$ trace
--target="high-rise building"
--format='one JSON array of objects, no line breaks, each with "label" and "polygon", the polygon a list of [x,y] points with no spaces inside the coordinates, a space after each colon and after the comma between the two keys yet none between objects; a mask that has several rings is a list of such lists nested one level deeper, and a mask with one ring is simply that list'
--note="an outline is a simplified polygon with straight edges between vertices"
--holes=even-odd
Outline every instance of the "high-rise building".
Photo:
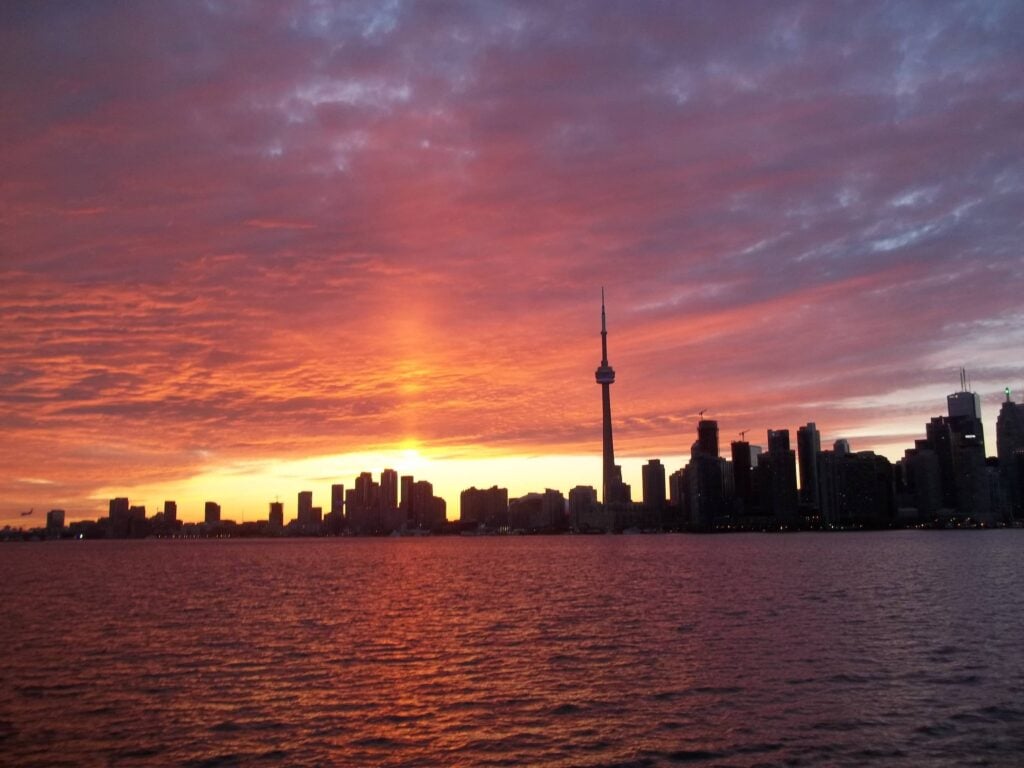
[{"label": "high-rise building", "polygon": [[398,473],[392,469],[385,469],[381,472],[380,479],[380,501],[383,509],[390,510],[396,510],[399,508],[398,483]]},{"label": "high-rise building", "polygon": [[854,453],[822,452],[818,455],[818,474],[820,486],[821,522],[826,528],[856,528],[860,527],[879,528],[888,527],[895,518],[896,510],[893,468],[889,460],[870,451]]},{"label": "high-rise building", "polygon": [[404,475],[400,477],[400,508],[408,515],[411,503],[412,495],[412,489],[414,482],[414,477],[411,475]]},{"label": "high-rise building", "polygon": [[797,441],[800,487],[799,496],[800,502],[807,506],[813,507],[819,505],[819,490],[817,454],[821,452],[820,434],[813,421],[797,429]]},{"label": "high-rise building", "polygon": [[489,529],[497,530],[508,526],[508,489],[493,486],[489,489],[482,490],[472,487],[461,492],[460,497],[460,523],[467,525],[482,525]]},{"label": "high-rise building", "polygon": [[753,469],[754,463],[750,443],[744,440],[731,442],[731,451],[734,481],[734,489],[737,511],[741,514],[749,512],[753,501]]},{"label": "high-rise building", "polygon": [[298,494],[297,509],[297,521],[300,526],[308,526],[313,524],[313,496],[312,491],[300,491]]},{"label": "high-rise building", "polygon": [[413,523],[412,527],[427,530],[431,529],[436,521],[432,519],[433,505],[433,487],[429,481],[421,480],[414,482],[412,488],[411,507],[413,518]]},{"label": "high-rise building", "polygon": [[960,371],[961,385],[961,390],[947,396],[947,411],[952,429],[976,446],[980,446],[982,456],[984,456],[984,432],[981,417],[981,399],[977,393],[968,391],[968,381],[966,372],[962,367]]},{"label": "high-rise building", "polygon": [[64,528],[65,522],[65,510],[61,509],[53,509],[48,512],[46,518],[46,528],[49,534],[59,533]]},{"label": "high-rise building", "polygon": [[221,508],[218,503],[211,501],[206,501],[204,507],[204,522],[207,524],[215,524],[221,522]]},{"label": "high-rise building", "polygon": [[570,526],[576,531],[606,531],[612,529],[606,511],[599,507],[596,489],[590,486],[577,486],[569,490],[568,503]]},{"label": "high-rise building", "polygon": [[718,453],[718,421],[700,419],[697,428],[697,440],[691,445],[691,458],[683,472],[681,489],[683,510],[686,522],[690,528],[697,530],[711,530],[717,525],[724,523],[727,512],[725,507],[723,462]]},{"label": "high-rise building", "polygon": [[718,421],[702,419],[698,423],[698,436],[697,443],[702,454],[709,457],[719,458],[719,450]]},{"label": "high-rise building", "polygon": [[543,514],[551,530],[563,530],[567,527],[566,510],[566,500],[564,495],[560,491],[552,489],[545,489],[542,499]]},{"label": "high-rise building", "polygon": [[666,504],[666,474],[664,465],[657,459],[650,459],[642,468],[643,504],[647,511],[653,515],[660,516]]},{"label": "high-rise building", "polygon": [[107,535],[113,538],[125,538],[129,535],[131,523],[129,498],[124,497],[120,497],[109,500],[108,525],[108,530]]},{"label": "high-rise building", "polygon": [[768,430],[768,451],[760,456],[756,475],[758,479],[758,497],[762,511],[780,526],[792,526],[797,524],[797,493],[795,452],[790,449],[789,429]]},{"label": "high-rise building", "polygon": [[345,489],[343,484],[331,484],[331,500],[330,513],[337,518],[343,517],[344,513],[344,507]]},{"label": "high-rise building", "polygon": [[615,463],[614,455],[610,397],[610,386],[615,380],[615,371],[608,363],[606,318],[604,292],[602,287],[601,328],[602,360],[595,373],[595,379],[602,389],[603,451],[602,480],[602,500],[605,505],[619,505],[624,503],[621,470]]},{"label": "high-rise building", "polygon": [[938,460],[942,494],[942,510],[947,514],[953,514],[962,519],[969,518],[990,523],[999,504],[994,504],[991,473],[986,465],[983,429],[981,419],[980,397],[975,393],[967,391],[966,373],[961,369],[961,390],[947,397],[948,415],[933,417],[926,426],[926,443],[928,448],[935,453]]},{"label": "high-rise building", "polygon": [[269,508],[268,521],[269,526],[275,528],[282,528],[284,524],[284,516],[283,503],[279,501],[270,502]]},{"label": "high-rise building", "polygon": [[1024,518],[1024,406],[1014,402],[1011,398],[1010,390],[1006,387],[1004,400],[997,418],[996,429],[997,450],[1000,479],[1008,500],[1013,518],[1019,520]]}]

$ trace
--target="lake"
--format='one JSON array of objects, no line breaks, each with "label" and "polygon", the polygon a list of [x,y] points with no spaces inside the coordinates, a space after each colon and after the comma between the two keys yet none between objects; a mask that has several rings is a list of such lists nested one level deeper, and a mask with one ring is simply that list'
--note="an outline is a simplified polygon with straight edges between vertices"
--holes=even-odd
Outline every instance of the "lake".
[{"label": "lake", "polygon": [[1024,756],[1024,530],[842,533],[349,539],[66,541],[0,545],[3,663],[0,678],[0,763],[21,765],[493,765],[603,766],[694,765],[1018,765]]}]

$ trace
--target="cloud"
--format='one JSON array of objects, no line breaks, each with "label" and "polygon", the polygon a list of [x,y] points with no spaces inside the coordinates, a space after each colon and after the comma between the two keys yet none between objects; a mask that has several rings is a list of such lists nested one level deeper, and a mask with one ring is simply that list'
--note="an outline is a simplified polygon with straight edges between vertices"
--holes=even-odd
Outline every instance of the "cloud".
[{"label": "cloud", "polygon": [[987,3],[844,6],[482,3],[462,6],[297,1],[264,7],[214,3],[115,6],[11,4],[2,11],[0,47],[4,71],[0,195],[0,399],[6,433],[0,496],[15,506],[46,503],[16,483],[43,465],[75,504],[117,476],[125,482],[191,476],[214,461],[258,461],[378,447],[411,438],[438,446],[497,446],[507,451],[586,453],[595,443],[596,302],[601,284],[608,288],[620,450],[647,455],[686,453],[695,411],[711,407],[727,431],[816,421],[868,436],[909,431],[944,404],[856,408],[894,393],[956,385],[948,369],[966,363],[980,388],[998,389],[1022,373],[1013,358],[1024,180],[1021,6]]}]

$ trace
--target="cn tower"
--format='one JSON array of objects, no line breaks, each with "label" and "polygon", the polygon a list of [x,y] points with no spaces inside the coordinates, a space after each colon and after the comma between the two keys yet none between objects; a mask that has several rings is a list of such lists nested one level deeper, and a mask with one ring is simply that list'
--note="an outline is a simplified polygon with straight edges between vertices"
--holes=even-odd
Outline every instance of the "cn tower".
[{"label": "cn tower", "polygon": [[606,319],[604,293],[603,287],[601,297],[601,334],[602,356],[601,362],[595,373],[596,382],[602,386],[603,422],[603,456],[602,499],[605,505],[618,500],[619,473],[615,464],[613,443],[610,398],[610,386],[615,380],[615,371],[608,363]]}]

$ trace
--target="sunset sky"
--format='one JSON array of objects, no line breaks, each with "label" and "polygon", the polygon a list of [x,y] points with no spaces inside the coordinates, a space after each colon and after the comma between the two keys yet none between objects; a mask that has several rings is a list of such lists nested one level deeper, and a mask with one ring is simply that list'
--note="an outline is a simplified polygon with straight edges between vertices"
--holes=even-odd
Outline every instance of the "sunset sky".
[{"label": "sunset sky", "polygon": [[982,396],[988,454],[995,454],[994,422],[1004,386],[1024,390],[1024,2],[719,2],[20,2],[0,5],[0,524],[25,524],[22,511],[65,507],[70,519],[100,516],[115,494],[156,512],[165,499],[177,499],[182,519],[200,519],[205,498],[221,502],[227,519],[258,519],[278,495],[292,518],[299,489],[328,507],[330,484],[389,466],[434,482],[454,519],[462,487],[506,485],[512,493],[600,483],[600,290],[607,291],[616,447],[638,497],[640,463],[660,456],[670,472],[684,464],[701,410],[719,421],[723,447],[742,430],[763,446],[766,431],[816,421],[826,444],[839,437],[897,459],[958,387],[961,364]]}]

